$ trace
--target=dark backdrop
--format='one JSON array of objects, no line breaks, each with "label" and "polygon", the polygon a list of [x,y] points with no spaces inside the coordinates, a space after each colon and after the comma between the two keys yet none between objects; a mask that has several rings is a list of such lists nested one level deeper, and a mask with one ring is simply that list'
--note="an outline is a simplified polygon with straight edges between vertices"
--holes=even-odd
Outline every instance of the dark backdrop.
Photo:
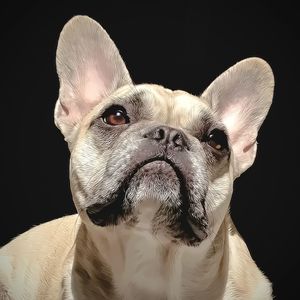
[{"label": "dark backdrop", "polygon": [[21,3],[1,4],[1,116],[2,126],[1,135],[2,161],[0,237],[0,245],[33,226],[57,217],[75,212],[71,198],[68,180],[68,150],[62,136],[53,124],[53,111],[58,92],[58,81],[55,69],[55,53],[59,33],[67,20],[77,14],[87,14],[101,23],[116,43],[135,83],[152,82],[174,89],[182,89],[195,94],[202,92],[215,77],[240,59],[257,55],[268,61],[273,69],[276,81],[274,103],[258,137],[259,148],[255,165],[236,181],[231,210],[234,221],[248,245],[252,255],[259,266],[272,281],[277,299],[294,299],[299,277],[296,272],[299,267],[298,201],[299,157],[298,107],[299,69],[299,33],[298,29],[299,11],[288,3],[239,1],[239,4],[226,1],[182,1],[180,5],[161,1],[130,4],[98,0],[93,2],[83,1],[79,4],[72,1],[28,1]]}]

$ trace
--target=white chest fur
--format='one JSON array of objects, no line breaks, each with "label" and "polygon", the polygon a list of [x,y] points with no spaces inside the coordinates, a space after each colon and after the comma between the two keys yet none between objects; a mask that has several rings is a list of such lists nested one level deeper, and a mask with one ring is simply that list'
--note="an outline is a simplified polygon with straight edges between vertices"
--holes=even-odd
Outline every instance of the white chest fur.
[{"label": "white chest fur", "polygon": [[[155,237],[146,230],[147,224],[143,223],[141,227],[137,226],[134,228],[123,225],[108,228],[90,227],[85,233],[80,230],[77,240],[84,241],[82,251],[83,256],[78,257],[82,263],[87,260],[91,262],[96,259],[101,260],[110,270],[110,279],[112,283],[114,292],[104,299],[122,299],[126,300],[139,299],[145,300],[152,299],[176,300],[215,299],[255,299],[254,295],[258,292],[265,299],[270,298],[271,289],[268,282],[254,264],[244,243],[235,231],[230,233],[225,221],[216,234],[209,239],[204,240],[199,247],[189,247],[161,240]],[[97,279],[99,274],[95,274],[95,280],[92,286],[99,285]],[[87,289],[87,284],[80,287],[81,292]],[[91,266],[88,262],[85,266],[87,271]],[[263,286],[263,291],[257,291],[259,286]],[[87,252],[93,248],[97,248],[97,251]],[[95,247],[89,247],[89,243],[94,244]]]},{"label": "white chest fur", "polygon": [[214,286],[215,275],[218,270],[220,259],[220,255],[213,257],[213,261],[209,259],[204,261],[202,257],[206,256],[208,241],[204,243],[202,252],[195,248],[187,250],[187,247],[179,246],[170,242],[167,244],[155,238],[145,230],[139,230],[129,231],[124,228],[119,230],[112,230],[106,233],[106,237],[97,240],[97,247],[102,254],[103,259],[109,264],[112,271],[112,278],[116,291],[120,298],[128,300],[137,299],[167,299],[171,300],[190,299],[197,299],[202,293],[207,294],[207,287],[211,290],[210,282]]},{"label": "white chest fur", "polygon": [[121,295],[125,295],[125,299],[181,299],[181,270],[180,253],[174,253],[175,249],[160,244],[149,237],[140,237],[137,235],[128,241],[125,250],[124,272],[120,277],[120,282],[116,282]]}]

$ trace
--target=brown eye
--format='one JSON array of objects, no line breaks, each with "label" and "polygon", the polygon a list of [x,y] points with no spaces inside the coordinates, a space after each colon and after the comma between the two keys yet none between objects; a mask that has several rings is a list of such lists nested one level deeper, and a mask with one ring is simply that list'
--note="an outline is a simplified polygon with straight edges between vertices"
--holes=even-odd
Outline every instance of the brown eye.
[{"label": "brown eye", "polygon": [[102,116],[103,121],[107,124],[113,126],[123,125],[129,123],[129,118],[124,108],[120,106],[112,106],[106,110]]},{"label": "brown eye", "polygon": [[217,129],[215,129],[211,131],[206,138],[206,141],[209,146],[218,151],[223,151],[224,149],[228,150],[228,144],[227,137],[224,131]]}]

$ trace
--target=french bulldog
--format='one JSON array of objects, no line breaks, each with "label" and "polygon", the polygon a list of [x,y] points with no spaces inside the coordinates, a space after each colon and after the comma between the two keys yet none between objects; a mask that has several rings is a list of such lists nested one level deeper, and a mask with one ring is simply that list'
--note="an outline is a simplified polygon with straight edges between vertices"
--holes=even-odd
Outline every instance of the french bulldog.
[{"label": "french bulldog", "polygon": [[55,109],[55,123],[64,136],[70,150],[70,185],[73,198],[78,214],[60,218],[32,228],[0,249],[0,299],[122,299],[126,300],[141,299],[145,300],[218,299],[234,300],[259,299],[272,299],[272,285],[253,260],[246,245],[231,220],[229,210],[234,180],[253,164],[256,155],[258,131],[269,110],[273,98],[274,78],[270,66],[260,58],[248,58],[237,63],[215,79],[199,97],[180,90],[171,90],[155,84],[134,84],[115,45],[106,32],[97,22],[86,16],[75,16],[64,27],[59,37],[56,62],[60,84],[59,95]]}]

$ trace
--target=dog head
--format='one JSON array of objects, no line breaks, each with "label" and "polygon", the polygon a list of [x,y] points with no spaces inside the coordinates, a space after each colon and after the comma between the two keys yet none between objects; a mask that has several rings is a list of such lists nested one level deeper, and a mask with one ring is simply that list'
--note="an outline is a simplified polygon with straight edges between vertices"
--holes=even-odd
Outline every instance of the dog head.
[{"label": "dog head", "polygon": [[198,97],[182,91],[173,91],[157,85],[149,84],[134,85],[123,61],[115,45],[103,28],[96,22],[88,17],[78,16],[69,21],[65,26],[60,36],[57,51],[57,70],[60,81],[59,97],[55,110],[55,122],[65,137],[71,151],[70,168],[71,188],[76,208],[85,222],[91,222],[101,227],[114,225],[141,228],[155,236],[162,236],[171,241],[196,246],[221,224],[227,212],[232,192],[233,181],[253,163],[256,153],[256,140],[258,131],[271,105],[274,83],[272,71],[267,63],[258,58],[249,58],[238,63],[221,75]]}]

